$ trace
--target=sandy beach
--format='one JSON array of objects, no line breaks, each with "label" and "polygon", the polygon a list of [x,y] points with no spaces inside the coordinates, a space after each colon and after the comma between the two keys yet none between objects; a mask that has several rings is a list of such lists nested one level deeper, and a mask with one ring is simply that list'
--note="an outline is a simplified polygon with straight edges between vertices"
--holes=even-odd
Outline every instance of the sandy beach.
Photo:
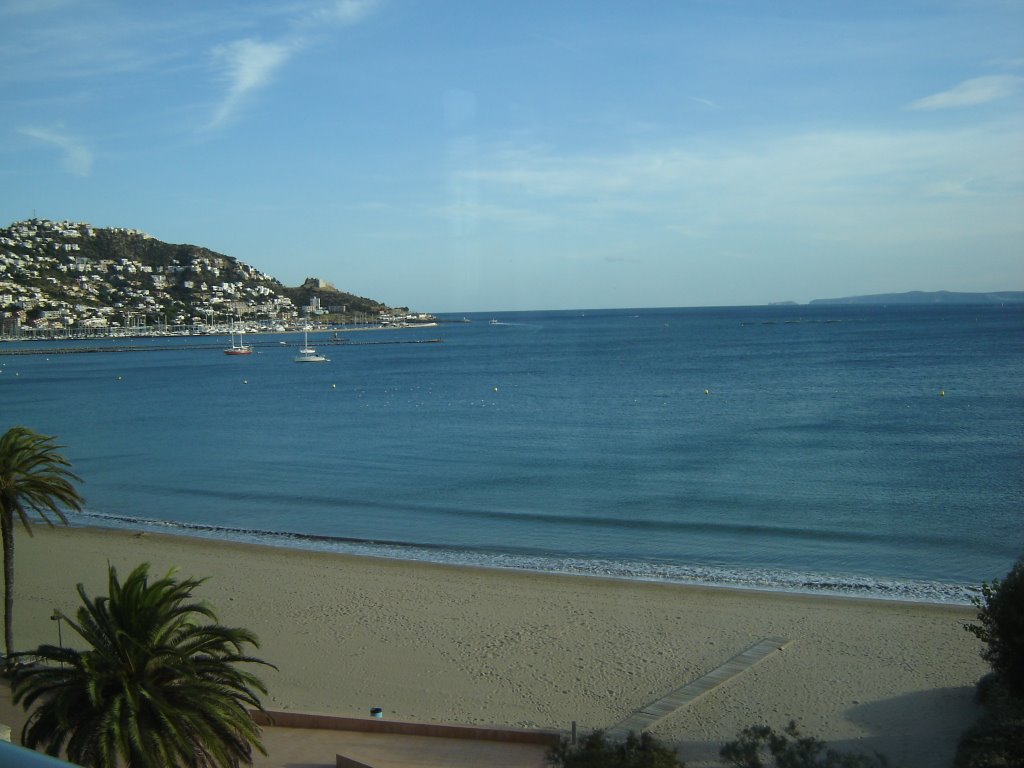
[{"label": "sandy beach", "polygon": [[[660,722],[652,732],[677,745],[688,766],[706,764],[743,727],[761,722],[780,728],[791,720],[838,749],[880,753],[909,768],[949,765],[959,733],[974,719],[973,685],[988,670],[978,656],[978,641],[961,628],[974,617],[974,608],[797,596],[443,566],[221,543],[205,540],[86,529],[38,529],[32,539],[19,530],[16,541],[15,641],[21,649],[58,641],[54,607],[73,614],[79,604],[75,584],[82,581],[91,595],[103,594],[108,561],[124,575],[144,561],[159,575],[176,566],[183,575],[210,577],[199,594],[216,608],[222,623],[254,629],[262,641],[258,655],[280,668],[263,672],[269,709],[365,716],[376,706],[392,719],[558,729],[611,727],[644,705],[712,669],[760,639],[780,635],[792,643],[753,668]],[[19,713],[6,711],[7,722],[20,729]],[[75,643],[65,626],[64,644]]]}]

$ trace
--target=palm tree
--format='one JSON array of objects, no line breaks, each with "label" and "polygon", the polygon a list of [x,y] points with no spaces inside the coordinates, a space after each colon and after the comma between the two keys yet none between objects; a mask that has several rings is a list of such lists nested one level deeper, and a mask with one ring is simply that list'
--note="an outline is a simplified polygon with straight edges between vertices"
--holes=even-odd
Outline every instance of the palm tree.
[{"label": "palm tree", "polygon": [[38,703],[22,730],[22,743],[29,748],[43,747],[52,756],[65,749],[68,760],[90,768],[186,766],[190,768],[234,767],[252,762],[252,746],[266,754],[247,706],[263,710],[257,695],[267,691],[261,680],[236,666],[239,662],[272,665],[244,654],[244,645],[259,646],[256,637],[249,630],[218,625],[213,611],[207,604],[193,602],[192,591],[205,580],[175,580],[174,571],[150,584],[147,563],[135,568],[122,585],[113,566],[109,570],[109,595],[91,600],[80,583],[77,588],[83,603],[77,612],[77,621],[61,615],[89,646],[85,651],[42,645],[33,653],[49,663],[19,667],[14,674],[14,701],[27,709]]},{"label": "palm tree", "polygon": [[61,506],[80,511],[83,500],[71,481],[81,482],[79,478],[69,470],[70,464],[58,451],[62,446],[54,444],[55,438],[41,435],[25,427],[17,426],[11,428],[0,437],[0,535],[2,539],[4,578],[4,637],[7,663],[9,665],[13,649],[14,545],[14,518],[15,512],[28,533],[32,534],[28,511],[35,511],[50,527],[54,525],[47,513],[51,513],[66,525],[67,521]]}]

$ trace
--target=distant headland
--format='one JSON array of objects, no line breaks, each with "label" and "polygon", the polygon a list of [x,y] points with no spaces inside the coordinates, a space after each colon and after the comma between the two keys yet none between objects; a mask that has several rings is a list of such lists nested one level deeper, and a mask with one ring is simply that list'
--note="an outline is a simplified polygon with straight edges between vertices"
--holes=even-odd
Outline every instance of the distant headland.
[{"label": "distant headland", "polygon": [[969,305],[1002,304],[1024,304],[1024,291],[1002,291],[981,293],[941,291],[928,292],[920,291],[902,292],[810,300],[809,304],[876,304],[899,305],[946,304]]},{"label": "distant headland", "polygon": [[95,227],[87,223],[33,218],[0,228],[0,335],[20,336],[23,331],[71,335],[165,333],[170,334],[199,333],[237,321],[260,330],[286,329],[299,322],[327,322],[335,324],[429,322],[436,318],[343,291],[318,278],[308,278],[298,287],[287,287],[275,278],[235,258],[199,246],[165,243],[137,229]]}]

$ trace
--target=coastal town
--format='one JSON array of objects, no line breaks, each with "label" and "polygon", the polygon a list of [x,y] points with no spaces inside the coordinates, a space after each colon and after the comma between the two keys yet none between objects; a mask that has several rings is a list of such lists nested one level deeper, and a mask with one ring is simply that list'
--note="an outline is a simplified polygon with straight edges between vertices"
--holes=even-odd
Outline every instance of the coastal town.
[{"label": "coastal town", "polygon": [[234,258],[197,246],[167,244],[137,229],[94,227],[88,223],[32,218],[0,229],[0,338],[190,335],[218,332],[236,326],[251,331],[289,331],[310,323],[396,325],[430,322],[436,318],[342,292],[324,280],[309,278],[298,288],[287,288],[277,279]]}]

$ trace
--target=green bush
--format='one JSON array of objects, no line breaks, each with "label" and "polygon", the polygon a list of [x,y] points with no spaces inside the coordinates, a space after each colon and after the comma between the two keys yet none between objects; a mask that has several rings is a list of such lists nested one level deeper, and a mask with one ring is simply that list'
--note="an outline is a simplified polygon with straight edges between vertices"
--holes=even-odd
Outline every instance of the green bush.
[{"label": "green bush", "polygon": [[1000,678],[1010,694],[1024,700],[1024,558],[1018,560],[1004,580],[994,579],[991,585],[985,582],[982,586],[982,597],[973,599],[978,611],[978,623],[966,625],[966,629],[987,644],[981,654]]},{"label": "green bush", "polygon": [[631,732],[624,742],[609,742],[603,731],[598,730],[586,735],[576,745],[563,738],[559,745],[550,749],[547,755],[548,764],[557,768],[685,768],[684,763],[679,760],[674,750],[660,743],[656,738],[645,732],[638,736]]},{"label": "green bush", "polygon": [[826,744],[812,737],[801,736],[795,722],[791,721],[781,734],[766,726],[752,726],[741,731],[738,738],[722,747],[720,757],[736,768],[885,768],[889,764],[882,755],[843,754],[827,748]]},{"label": "green bush", "polygon": [[992,673],[979,681],[977,688],[977,701],[984,711],[980,719],[961,736],[954,762],[954,768],[1024,768],[1024,701],[1012,695],[998,675]]}]

